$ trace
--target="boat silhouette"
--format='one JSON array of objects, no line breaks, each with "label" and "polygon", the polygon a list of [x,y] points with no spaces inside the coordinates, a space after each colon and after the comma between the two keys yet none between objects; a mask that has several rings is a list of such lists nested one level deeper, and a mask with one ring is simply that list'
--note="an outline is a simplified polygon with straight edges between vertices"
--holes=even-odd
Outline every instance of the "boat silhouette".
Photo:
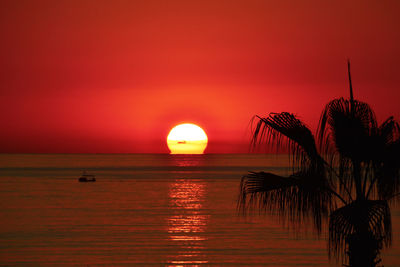
[{"label": "boat silhouette", "polygon": [[95,182],[95,180],[96,182],[95,175],[88,174],[84,171],[82,175],[78,180],[80,182]]}]

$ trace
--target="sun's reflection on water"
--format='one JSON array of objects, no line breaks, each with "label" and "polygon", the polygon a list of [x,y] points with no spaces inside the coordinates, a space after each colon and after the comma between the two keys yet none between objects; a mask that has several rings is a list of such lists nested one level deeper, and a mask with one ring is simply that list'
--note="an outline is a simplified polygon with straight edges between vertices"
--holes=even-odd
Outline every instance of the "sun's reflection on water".
[{"label": "sun's reflection on water", "polygon": [[203,180],[185,179],[176,179],[170,186],[169,194],[170,202],[170,207],[172,215],[168,218],[168,228],[169,238],[178,249],[177,255],[172,255],[169,264],[173,266],[196,265],[206,264],[209,262],[205,259],[204,250],[204,246],[203,242],[207,239],[205,233],[208,221],[209,215],[205,214],[203,205],[206,191],[206,185]]},{"label": "sun's reflection on water", "polygon": [[179,155],[170,155],[170,159],[174,166],[185,167],[196,167],[203,166],[204,164],[205,159],[204,156],[206,155],[183,155],[177,154]]}]

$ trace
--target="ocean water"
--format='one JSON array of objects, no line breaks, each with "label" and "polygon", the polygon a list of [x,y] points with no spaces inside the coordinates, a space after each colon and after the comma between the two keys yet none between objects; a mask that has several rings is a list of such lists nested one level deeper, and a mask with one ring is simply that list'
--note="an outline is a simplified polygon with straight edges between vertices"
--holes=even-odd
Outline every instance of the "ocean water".
[{"label": "ocean water", "polygon": [[[283,155],[236,154],[184,155],[142,154],[1,154],[0,159],[0,266],[202,266],[214,265],[249,266],[341,266],[328,259],[326,230],[319,238],[312,230],[295,232],[282,225],[277,218],[269,214],[261,215],[256,214],[244,217],[237,214],[236,204],[241,176],[247,172],[263,170],[281,174],[289,174],[287,157]],[[390,249],[383,251],[383,265],[388,266],[400,266],[400,207],[392,207],[393,244]],[[96,175],[97,183],[81,183],[77,181],[83,170]]]}]

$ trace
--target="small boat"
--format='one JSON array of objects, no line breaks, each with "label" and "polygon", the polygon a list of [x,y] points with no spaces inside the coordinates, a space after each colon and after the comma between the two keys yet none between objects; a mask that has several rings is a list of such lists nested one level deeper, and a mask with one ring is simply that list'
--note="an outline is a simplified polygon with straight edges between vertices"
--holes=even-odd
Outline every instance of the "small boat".
[{"label": "small boat", "polygon": [[86,172],[84,172],[80,178],[77,180],[80,182],[95,182],[96,180],[94,175],[86,174]]}]

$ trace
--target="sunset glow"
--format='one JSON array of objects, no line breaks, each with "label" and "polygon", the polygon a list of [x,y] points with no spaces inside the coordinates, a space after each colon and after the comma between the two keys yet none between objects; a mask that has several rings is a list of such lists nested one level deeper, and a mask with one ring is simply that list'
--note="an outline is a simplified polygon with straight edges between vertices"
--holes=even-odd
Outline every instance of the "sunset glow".
[{"label": "sunset glow", "polygon": [[255,114],[266,115],[270,112],[295,111],[316,130],[320,110],[330,99],[348,95],[346,64],[347,56],[352,61],[355,97],[374,106],[379,120],[383,120],[389,116],[399,117],[400,50],[399,25],[400,1],[263,1],[65,1],[17,1],[5,0],[1,9],[0,31],[2,38],[0,45],[1,94],[0,101],[2,129],[0,133],[0,153],[170,153],[164,141],[169,129],[177,122],[196,122],[200,125],[207,125],[207,135],[212,137],[207,146],[207,153],[248,153],[248,123]]},{"label": "sunset glow", "polygon": [[167,139],[167,144],[172,154],[203,154],[205,149],[207,145],[208,139],[206,134],[204,130],[200,127],[194,124],[188,123],[184,123],[186,124],[181,124],[174,127],[169,133]]}]

